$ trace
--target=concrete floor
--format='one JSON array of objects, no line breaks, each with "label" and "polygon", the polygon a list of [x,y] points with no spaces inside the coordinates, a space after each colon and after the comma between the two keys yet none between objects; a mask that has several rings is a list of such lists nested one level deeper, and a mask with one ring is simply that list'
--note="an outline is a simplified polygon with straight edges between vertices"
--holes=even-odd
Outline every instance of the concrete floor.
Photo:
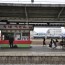
[{"label": "concrete floor", "polygon": [[[1,48],[0,51],[0,57],[5,56],[3,57],[8,56],[8,57],[11,56],[24,56],[22,57],[27,56],[46,56],[47,57],[48,56],[59,57],[57,56],[62,57],[60,56],[65,57],[65,50],[61,49],[58,45],[58,47],[54,49],[53,48],[49,48],[48,46],[37,45],[36,47],[36,45],[32,45],[32,47],[30,48],[24,48],[26,49],[22,48],[11,48],[13,49],[9,48]],[[61,63],[61,65],[62,65],[62,64]]]},{"label": "concrete floor", "polygon": [[46,46],[40,45],[31,45],[31,48],[2,48],[1,47],[0,52],[22,52],[26,51],[31,52],[65,52],[64,48],[63,50],[60,46],[57,46],[57,48],[53,48],[55,49],[49,47],[47,44]]}]

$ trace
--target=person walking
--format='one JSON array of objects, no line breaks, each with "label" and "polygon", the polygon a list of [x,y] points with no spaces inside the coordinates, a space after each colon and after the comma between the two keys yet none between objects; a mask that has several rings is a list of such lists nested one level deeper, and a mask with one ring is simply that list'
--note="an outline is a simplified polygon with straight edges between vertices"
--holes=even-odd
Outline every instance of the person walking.
[{"label": "person walking", "polygon": [[53,40],[54,48],[58,47],[57,46],[56,41]]},{"label": "person walking", "polygon": [[52,38],[49,45],[49,47],[54,48],[58,47],[57,46],[56,41],[55,42]]},{"label": "person walking", "polygon": [[49,45],[49,47],[52,47],[53,40],[52,37]]}]

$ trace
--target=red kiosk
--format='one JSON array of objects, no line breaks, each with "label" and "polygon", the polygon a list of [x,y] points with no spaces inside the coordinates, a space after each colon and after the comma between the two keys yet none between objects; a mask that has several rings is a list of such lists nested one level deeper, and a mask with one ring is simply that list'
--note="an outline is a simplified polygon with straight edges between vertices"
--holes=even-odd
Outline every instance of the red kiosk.
[{"label": "red kiosk", "polygon": [[31,25],[13,25],[9,24],[11,25],[0,25],[1,34],[0,47],[10,47],[9,42],[9,40],[7,40],[7,36],[13,36],[14,37],[13,46],[17,45],[15,46],[20,47],[30,47],[31,43],[30,36],[30,30],[34,29],[33,28],[33,26]]}]

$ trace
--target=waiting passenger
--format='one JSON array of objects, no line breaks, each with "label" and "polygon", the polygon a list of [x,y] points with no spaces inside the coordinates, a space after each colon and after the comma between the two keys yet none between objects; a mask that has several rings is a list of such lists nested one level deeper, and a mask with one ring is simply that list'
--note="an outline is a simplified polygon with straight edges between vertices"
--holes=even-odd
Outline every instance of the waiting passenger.
[{"label": "waiting passenger", "polygon": [[14,37],[10,36],[9,35],[9,40],[10,48],[14,47],[13,46]]},{"label": "waiting passenger", "polygon": [[56,42],[58,42],[58,39],[56,39]]},{"label": "waiting passenger", "polygon": [[43,38],[43,46],[46,45],[45,40],[45,38]]}]

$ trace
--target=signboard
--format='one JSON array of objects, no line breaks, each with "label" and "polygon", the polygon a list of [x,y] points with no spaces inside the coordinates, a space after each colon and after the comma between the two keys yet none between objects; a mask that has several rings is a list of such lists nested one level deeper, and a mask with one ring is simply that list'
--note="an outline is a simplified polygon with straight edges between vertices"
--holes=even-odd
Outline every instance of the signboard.
[{"label": "signboard", "polygon": [[12,29],[14,30],[1,30],[1,32],[6,32],[10,33],[8,32],[12,33],[17,32],[17,33],[22,32],[29,32],[29,30],[16,30]]},{"label": "signboard", "polygon": [[33,25],[0,25],[0,31],[2,29],[6,30],[9,29],[13,30],[11,29],[17,29],[15,30],[19,29],[23,29],[23,30],[27,29],[32,30],[33,29]]}]

